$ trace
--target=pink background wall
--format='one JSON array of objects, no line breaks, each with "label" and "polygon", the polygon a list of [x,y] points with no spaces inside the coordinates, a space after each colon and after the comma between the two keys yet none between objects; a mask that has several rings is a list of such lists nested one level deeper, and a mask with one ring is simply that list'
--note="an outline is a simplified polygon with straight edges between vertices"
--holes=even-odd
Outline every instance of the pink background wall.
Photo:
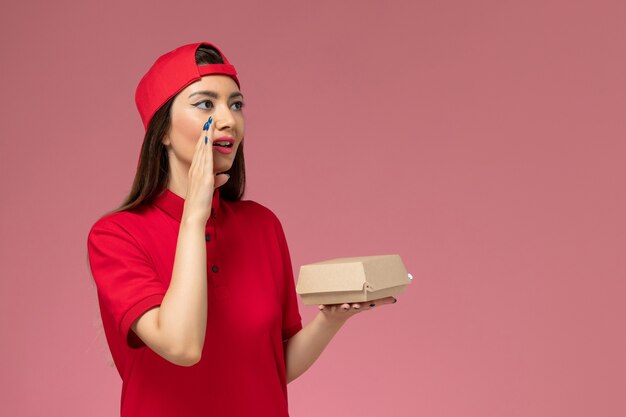
[{"label": "pink background wall", "polygon": [[[397,304],[360,314],[349,321],[310,370],[288,387],[292,416],[626,416],[623,397],[626,371],[625,296],[625,214],[626,7],[624,1],[327,1],[131,2],[38,1],[1,6],[0,30],[2,49],[0,167],[4,193],[1,200],[0,361],[0,414],[4,416],[116,416],[119,410],[120,380],[109,359],[86,257],[86,234],[98,216],[119,203],[131,185],[143,132],[133,93],[140,77],[159,55],[181,44],[204,40],[216,42],[238,68],[247,102],[246,148],[249,183],[247,197],[270,207],[284,223],[296,275],[301,264],[333,257],[399,253],[415,280]],[[317,309],[300,305],[305,325]]]}]

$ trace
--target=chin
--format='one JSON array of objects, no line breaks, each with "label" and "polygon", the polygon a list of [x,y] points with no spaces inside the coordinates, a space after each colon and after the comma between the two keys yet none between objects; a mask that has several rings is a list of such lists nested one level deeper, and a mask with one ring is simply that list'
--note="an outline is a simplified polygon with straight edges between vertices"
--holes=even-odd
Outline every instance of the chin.
[{"label": "chin", "polygon": [[232,165],[228,165],[230,166],[223,166],[215,167],[214,172],[216,173],[214,174],[224,173],[231,169]]},{"label": "chin", "polygon": [[220,155],[220,158],[214,158],[214,173],[222,173],[227,171],[231,169],[235,158],[235,153],[233,153],[231,158],[231,155]]}]

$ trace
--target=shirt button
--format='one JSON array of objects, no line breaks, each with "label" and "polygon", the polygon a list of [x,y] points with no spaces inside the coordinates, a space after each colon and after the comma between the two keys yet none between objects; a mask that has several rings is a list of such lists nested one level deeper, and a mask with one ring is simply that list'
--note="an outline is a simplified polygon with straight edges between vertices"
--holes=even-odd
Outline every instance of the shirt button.
[{"label": "shirt button", "polygon": [[219,272],[217,271],[219,270],[217,265],[213,265],[212,267],[212,271],[215,273]]},{"label": "shirt button", "polygon": [[209,235],[208,233],[205,237],[206,242],[207,241],[210,241],[211,239],[210,233]]}]

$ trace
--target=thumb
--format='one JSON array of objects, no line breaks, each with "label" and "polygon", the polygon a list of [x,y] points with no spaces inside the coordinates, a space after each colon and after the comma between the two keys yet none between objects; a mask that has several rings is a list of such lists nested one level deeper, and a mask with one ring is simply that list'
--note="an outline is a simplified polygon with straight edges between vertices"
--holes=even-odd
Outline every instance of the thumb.
[{"label": "thumb", "polygon": [[215,177],[214,188],[217,188],[223,185],[229,180],[230,176],[229,174],[223,173],[221,174],[217,174]]}]

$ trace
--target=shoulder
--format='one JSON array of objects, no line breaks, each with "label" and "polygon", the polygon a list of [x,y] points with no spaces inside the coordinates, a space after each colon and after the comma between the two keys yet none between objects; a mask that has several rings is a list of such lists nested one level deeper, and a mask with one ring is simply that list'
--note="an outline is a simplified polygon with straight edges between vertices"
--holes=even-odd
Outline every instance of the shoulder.
[{"label": "shoulder", "polygon": [[102,216],[95,221],[91,227],[90,232],[107,229],[111,230],[114,229],[123,229],[127,227],[131,227],[142,220],[142,216],[132,212],[124,211],[111,213]]},{"label": "shoulder", "polygon": [[137,235],[137,231],[145,227],[146,218],[143,214],[136,212],[123,211],[107,214],[102,216],[93,223],[88,234],[88,241],[91,241],[103,235],[113,235],[131,237]]},{"label": "shoulder", "polygon": [[151,254],[150,237],[147,231],[151,227],[142,214],[131,212],[117,212],[104,215],[96,220],[89,230],[86,242],[89,262],[97,268],[105,268],[112,263],[112,259],[125,262],[140,262],[144,264],[151,261]]},{"label": "shoulder", "polygon": [[268,223],[275,224],[280,224],[280,221],[274,211],[262,204],[256,201],[252,200],[241,200],[235,203],[236,210],[245,215],[254,217],[258,221],[264,221]]},{"label": "shoulder", "polygon": [[277,215],[275,211],[256,201],[252,200],[241,200],[235,203],[236,207],[234,210],[239,215],[247,220],[246,223],[250,229],[248,230],[257,230],[263,233],[268,233],[270,230],[279,240],[283,240],[284,230],[282,223]]},{"label": "shoulder", "polygon": [[274,236],[280,247],[285,252],[287,245],[284,227],[275,212],[266,206],[253,200],[242,200],[238,202],[241,206],[241,210],[246,212],[250,218],[252,218],[254,224],[253,228],[258,228],[265,233],[270,232]]}]

